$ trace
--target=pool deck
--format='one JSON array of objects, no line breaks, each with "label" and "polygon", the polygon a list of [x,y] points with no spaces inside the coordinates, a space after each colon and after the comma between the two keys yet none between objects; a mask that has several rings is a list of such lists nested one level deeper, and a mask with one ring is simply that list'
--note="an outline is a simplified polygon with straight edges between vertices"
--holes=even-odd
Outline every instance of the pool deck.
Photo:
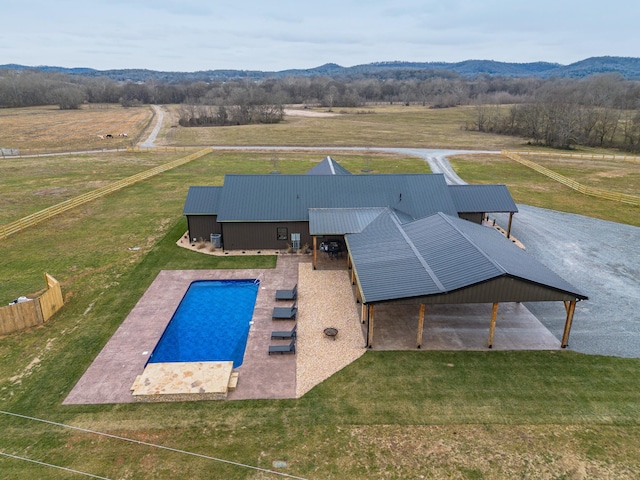
[{"label": "pool deck", "polygon": [[138,375],[142,373],[149,357],[191,282],[198,280],[233,279],[249,279],[260,278],[261,284],[257,298],[243,363],[238,369],[239,377],[237,389],[228,395],[229,399],[261,398],[266,399],[295,398],[296,380],[296,355],[267,355],[272,330],[282,330],[294,322],[271,320],[271,314],[276,290],[292,288],[297,282],[299,261],[310,261],[308,257],[292,255],[279,258],[276,269],[219,270],[191,270],[161,271],[141,298],[63,402],[64,405],[85,404],[129,403],[135,401],[131,389]]}]

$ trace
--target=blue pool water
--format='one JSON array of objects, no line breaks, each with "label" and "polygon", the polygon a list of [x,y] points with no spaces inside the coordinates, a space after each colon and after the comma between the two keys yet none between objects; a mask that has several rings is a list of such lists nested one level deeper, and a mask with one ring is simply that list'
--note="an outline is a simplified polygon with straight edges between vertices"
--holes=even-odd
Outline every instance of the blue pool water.
[{"label": "blue pool water", "polygon": [[213,281],[196,281],[190,285],[150,358],[148,363],[215,361],[233,361],[234,369],[242,364],[251,320],[257,296],[259,284],[253,280],[217,280]]}]

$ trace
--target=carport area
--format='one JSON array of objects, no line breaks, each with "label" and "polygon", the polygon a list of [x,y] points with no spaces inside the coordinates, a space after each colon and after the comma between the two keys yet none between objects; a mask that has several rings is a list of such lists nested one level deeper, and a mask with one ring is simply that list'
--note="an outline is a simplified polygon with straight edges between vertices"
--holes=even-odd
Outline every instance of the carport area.
[{"label": "carport area", "polygon": [[[421,335],[418,331],[419,308],[414,305],[382,304],[375,309],[375,328],[371,346],[371,350],[406,350],[415,349],[419,341],[423,350],[487,350],[492,304],[438,305],[425,306],[424,326]],[[557,338],[521,303],[505,303],[500,305],[496,320],[493,350],[556,350],[561,348]],[[368,335],[368,323],[363,323],[361,328],[365,343]]]},{"label": "carport area", "polygon": [[[588,299],[570,284],[523,251],[495,230],[440,213],[419,220],[406,222],[392,211],[381,213],[360,232],[345,236],[351,267],[351,280],[357,301],[361,302],[361,320],[365,328],[365,346],[369,348],[398,349],[415,348],[440,349],[477,349],[490,348],[513,349],[515,344],[520,349],[559,348],[568,346],[569,336],[577,302]],[[523,306],[521,302],[554,302],[558,307],[558,319],[565,318],[561,343]]]}]

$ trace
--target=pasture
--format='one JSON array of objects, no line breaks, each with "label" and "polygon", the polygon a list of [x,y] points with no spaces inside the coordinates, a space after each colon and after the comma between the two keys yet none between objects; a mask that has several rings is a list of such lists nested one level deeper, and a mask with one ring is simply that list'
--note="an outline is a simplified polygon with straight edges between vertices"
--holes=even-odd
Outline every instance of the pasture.
[{"label": "pasture", "polygon": [[118,105],[84,105],[79,110],[62,110],[53,106],[7,109],[0,109],[0,148],[20,150],[21,154],[26,155],[43,153],[102,149],[125,148],[135,144],[152,119],[152,110],[148,107],[125,108]]},{"label": "pasture", "polygon": [[[458,174],[469,183],[502,183],[507,185],[515,201],[529,205],[588,216],[632,225],[640,226],[640,207],[586,196],[573,190],[503,156],[491,155],[468,155],[451,157],[450,162]],[[620,161],[584,160],[561,157],[549,158],[531,156],[535,162],[586,185],[634,195],[640,195],[640,174],[637,163]]]},{"label": "pasture", "polygon": [[[521,139],[464,130],[463,125],[475,115],[474,107],[462,107],[446,109],[431,109],[420,106],[384,105],[375,105],[364,108],[338,108],[333,112],[339,115],[328,117],[314,117],[286,116],[282,123],[271,125],[246,125],[238,127],[194,128],[171,128],[166,139],[170,144],[205,145],[269,145],[367,147],[401,147],[497,150],[504,148],[517,148],[523,143]],[[311,109],[315,112],[325,113],[327,109]]]},{"label": "pasture", "polygon": [[[0,409],[313,479],[408,478],[637,478],[640,474],[640,414],[637,387],[640,382],[639,360],[582,355],[571,352],[370,352],[298,400],[75,406],[61,406],[61,402],[161,269],[271,267],[276,263],[272,256],[213,257],[179,249],[174,244],[187,227],[181,213],[188,185],[221,185],[224,173],[268,173],[276,168],[283,173],[303,173],[329,153],[350,171],[369,169],[379,173],[429,171],[422,160],[369,152],[215,152],[66,213],[0,242],[0,303],[42,289],[42,273],[46,271],[61,281],[66,306],[44,326],[0,338]],[[0,414],[0,451],[111,478],[279,478],[267,473]],[[470,146],[472,138],[451,117],[462,111],[429,111],[430,123],[420,114],[405,116],[405,107],[394,107],[385,112],[387,125],[374,113],[377,134],[357,125],[364,115],[352,113],[339,126],[331,119],[297,119],[287,124],[255,126],[255,137],[239,130],[168,128],[174,137],[161,140],[167,144],[206,144],[210,139],[225,144],[263,144],[290,137],[288,144],[338,145],[348,140],[346,129],[354,128],[352,144],[366,146]],[[126,153],[0,160],[0,206],[16,198],[3,222],[92,188],[95,182],[109,182],[182,156],[184,154]],[[498,156],[456,158],[454,164],[467,182],[504,182],[512,188],[517,201],[582,213],[598,211],[612,220],[623,207],[563,189],[553,193],[548,179]],[[0,475],[11,479],[69,478],[69,473],[0,456]],[[476,148],[514,148],[521,140],[490,136]],[[608,175],[610,189],[627,188],[626,175]],[[605,172],[608,164],[595,164],[589,175]],[[428,138],[441,138],[442,145],[429,144]],[[286,467],[273,467],[276,461],[286,462]],[[31,177],[42,166],[37,181]]]}]

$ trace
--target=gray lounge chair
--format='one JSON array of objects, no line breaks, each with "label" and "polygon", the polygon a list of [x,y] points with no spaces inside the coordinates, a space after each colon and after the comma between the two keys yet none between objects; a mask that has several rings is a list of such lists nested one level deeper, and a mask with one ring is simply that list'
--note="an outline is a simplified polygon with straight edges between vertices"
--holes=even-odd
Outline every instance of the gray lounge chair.
[{"label": "gray lounge chair", "polygon": [[276,297],[275,295],[276,300],[295,300],[297,297],[297,284],[290,290],[277,290],[276,293]]},{"label": "gray lounge chair", "polygon": [[295,324],[293,328],[289,331],[273,331],[271,335],[271,339],[286,339],[295,338],[297,334],[297,324]]},{"label": "gray lounge chair", "polygon": [[287,319],[291,320],[296,318],[297,308],[296,304],[288,307],[274,307],[272,314],[272,319]]},{"label": "gray lounge chair", "polygon": [[282,354],[289,353],[295,354],[295,344],[296,340],[294,336],[289,345],[270,345],[268,351],[269,356],[273,353],[278,353]]}]

